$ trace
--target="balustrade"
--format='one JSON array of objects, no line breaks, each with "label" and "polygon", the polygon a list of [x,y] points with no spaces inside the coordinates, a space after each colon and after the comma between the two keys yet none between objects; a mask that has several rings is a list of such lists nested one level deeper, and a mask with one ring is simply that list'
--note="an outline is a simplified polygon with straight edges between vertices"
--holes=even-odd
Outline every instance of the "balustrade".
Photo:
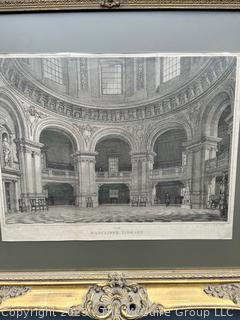
[{"label": "balustrade", "polygon": [[185,167],[183,166],[175,166],[177,167],[172,167],[156,169],[152,170],[152,179],[156,179],[173,178],[181,179],[183,176],[185,172]]},{"label": "balustrade", "polygon": [[218,156],[212,159],[208,160],[206,160],[206,172],[209,173],[213,173],[211,172],[222,170],[220,171],[225,171],[228,169],[229,165],[229,154],[227,153],[223,153]]}]

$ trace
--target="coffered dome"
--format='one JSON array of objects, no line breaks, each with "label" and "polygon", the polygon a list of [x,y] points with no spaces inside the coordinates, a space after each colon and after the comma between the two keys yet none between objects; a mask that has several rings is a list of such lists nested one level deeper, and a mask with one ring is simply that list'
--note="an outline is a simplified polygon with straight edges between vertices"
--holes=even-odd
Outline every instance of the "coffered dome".
[{"label": "coffered dome", "polygon": [[210,58],[196,57],[137,57],[133,58],[121,57],[107,58],[101,57],[95,58],[85,58],[81,57],[71,58],[58,57],[27,59],[17,59],[18,68],[23,71],[28,79],[54,95],[59,95],[64,99],[73,101],[76,103],[85,104],[92,107],[111,108],[122,106],[133,106],[140,103],[146,103],[170,93],[180,88],[193,79],[202,70],[206,69],[210,62]]},{"label": "coffered dome", "polygon": [[38,107],[42,107],[56,113],[75,118],[97,121],[130,121],[153,117],[176,110],[196,101],[205,94],[233,69],[234,61],[233,57],[180,57],[176,56],[160,57],[145,57],[137,56],[133,58],[123,57],[117,57],[107,58],[102,55],[95,57],[67,57],[51,56],[19,59],[9,58],[1,61],[1,72],[4,80]]}]

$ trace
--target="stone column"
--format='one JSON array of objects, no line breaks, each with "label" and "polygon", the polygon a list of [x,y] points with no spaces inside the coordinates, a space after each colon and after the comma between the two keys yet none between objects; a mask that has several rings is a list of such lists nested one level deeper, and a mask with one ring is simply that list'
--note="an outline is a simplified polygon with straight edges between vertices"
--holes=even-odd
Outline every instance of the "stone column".
[{"label": "stone column", "polygon": [[29,199],[34,198],[42,198],[44,197],[42,189],[42,176],[41,153],[41,149],[43,146],[43,144],[31,141],[26,139],[21,139],[23,140],[18,141],[19,157],[20,165],[22,172],[21,190],[22,189],[21,197],[26,200],[26,201],[29,206]]},{"label": "stone column", "polygon": [[132,181],[131,194],[131,198],[146,198],[148,204],[152,203],[151,202],[152,194],[151,175],[153,167],[153,165],[154,153],[142,152],[138,153],[132,153],[131,157],[132,165]]},{"label": "stone column", "polygon": [[216,157],[217,147],[218,143],[221,139],[214,137],[203,137],[201,140],[188,142],[186,145],[187,161],[186,178],[189,182],[190,198],[191,206],[194,208],[206,208],[208,200],[208,178],[206,174],[206,161],[212,159]]},{"label": "stone column", "polygon": [[75,154],[75,161],[77,172],[78,178],[76,192],[76,205],[83,208],[87,206],[88,201],[92,202],[93,207],[98,207],[98,202],[97,189],[95,175],[95,157],[97,153],[82,153],[80,152]]},{"label": "stone column", "polygon": [[225,119],[227,120],[225,120],[228,125],[228,131],[230,143],[229,148],[229,156],[228,154],[229,162],[229,169],[230,167],[231,156],[232,148],[232,140],[233,136],[232,138],[233,130],[233,117],[232,113]]}]

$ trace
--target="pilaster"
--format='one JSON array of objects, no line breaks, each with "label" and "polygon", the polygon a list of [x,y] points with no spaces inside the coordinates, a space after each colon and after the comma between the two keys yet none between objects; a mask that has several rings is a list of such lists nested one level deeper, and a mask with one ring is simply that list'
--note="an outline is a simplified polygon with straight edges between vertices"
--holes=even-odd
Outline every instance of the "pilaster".
[{"label": "pilaster", "polygon": [[83,153],[79,152],[74,155],[75,159],[75,162],[77,170],[78,178],[76,192],[76,205],[80,207],[86,207],[90,206],[94,207],[98,206],[98,201],[96,185],[95,170],[95,165],[96,161],[95,158],[98,153]]},{"label": "pilaster", "polygon": [[153,168],[153,162],[155,154],[156,153],[143,152],[139,152],[141,153],[132,153],[131,157],[132,167],[132,179],[131,198],[134,197],[144,198],[147,200],[147,204],[150,204],[152,195],[151,180],[151,172]]},{"label": "pilaster", "polygon": [[212,159],[216,157],[217,147],[218,143],[222,139],[215,137],[210,137],[204,136],[201,140],[197,141],[191,141],[185,144],[186,148],[187,158],[187,175],[186,173],[188,183],[187,183],[189,190],[191,206],[194,208],[206,208],[208,201],[208,181],[205,170],[206,160]]},{"label": "pilaster", "polygon": [[22,170],[23,177],[22,182],[22,198],[28,199],[35,198],[40,198],[44,197],[42,189],[42,178],[41,171],[42,173],[41,156],[41,149],[43,146],[43,144],[26,139],[22,139],[17,142],[19,150],[19,158]]}]

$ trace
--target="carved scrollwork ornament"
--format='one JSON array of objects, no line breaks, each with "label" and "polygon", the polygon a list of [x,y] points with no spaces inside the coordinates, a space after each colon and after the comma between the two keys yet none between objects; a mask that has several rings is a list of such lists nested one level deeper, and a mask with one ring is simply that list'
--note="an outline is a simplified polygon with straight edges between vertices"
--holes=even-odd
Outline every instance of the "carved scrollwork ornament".
[{"label": "carved scrollwork ornament", "polygon": [[24,295],[25,294],[32,289],[30,288],[32,287],[20,286],[0,286],[0,304],[4,301],[8,299],[13,298]]},{"label": "carved scrollwork ornament", "polygon": [[130,320],[138,319],[156,312],[162,312],[163,309],[161,305],[157,305],[150,302],[146,289],[139,285],[135,284],[128,284],[122,275],[117,274],[109,275],[109,282],[104,285],[95,285],[90,287],[85,297],[83,305],[72,306],[69,310],[69,316],[87,316],[93,319],[100,320],[98,319],[111,320]]},{"label": "carved scrollwork ornament", "polygon": [[215,285],[211,285],[205,288],[204,291],[207,294],[217,298],[223,299],[227,299],[231,300],[234,304],[240,304],[240,283],[229,283],[231,284]]},{"label": "carved scrollwork ornament", "polygon": [[100,6],[102,7],[109,8],[120,7],[121,3],[119,0],[101,0],[100,2]]}]

